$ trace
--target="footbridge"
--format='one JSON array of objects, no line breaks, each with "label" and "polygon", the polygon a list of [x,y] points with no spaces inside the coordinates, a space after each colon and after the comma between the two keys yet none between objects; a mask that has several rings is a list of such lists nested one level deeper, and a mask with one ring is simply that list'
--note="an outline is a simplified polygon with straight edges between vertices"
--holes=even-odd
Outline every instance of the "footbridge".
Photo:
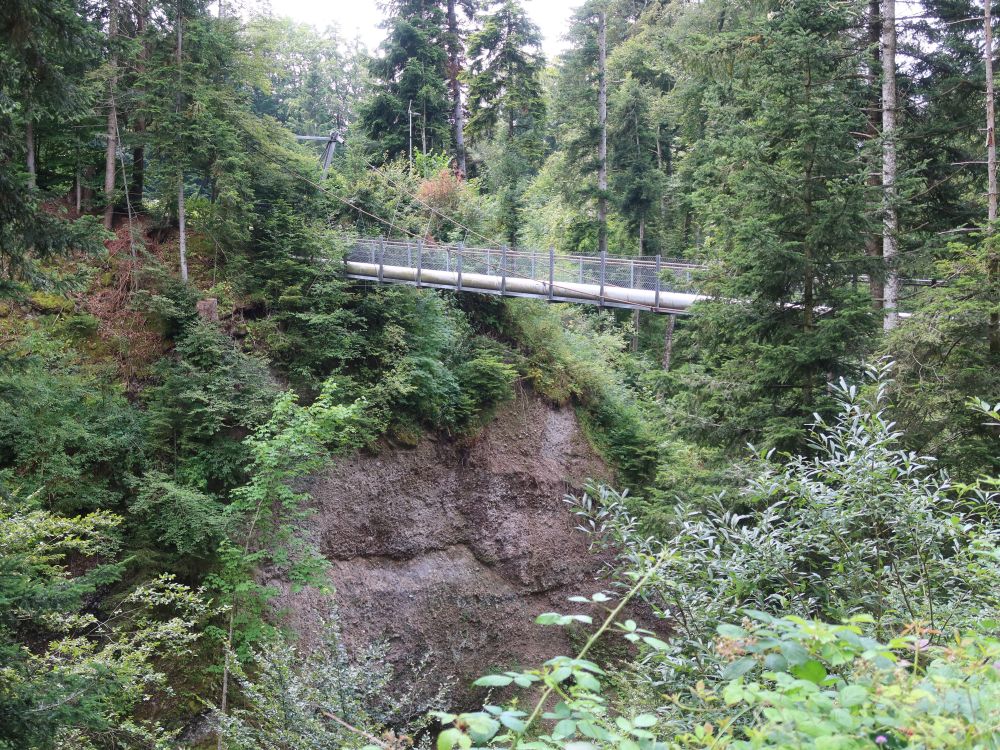
[{"label": "footbridge", "polygon": [[[558,254],[552,249],[543,252],[508,248],[478,248],[425,242],[374,238],[350,238],[345,256],[345,270],[348,278],[386,284],[398,284],[503,296],[536,298],[552,301],[632,309],[669,314],[687,314],[696,302],[710,298],[693,289],[694,274],[704,265],[656,256],[618,257],[603,255]],[[899,281],[906,287],[934,286],[941,283],[934,279],[906,278]],[[854,281],[867,283],[867,276],[858,276]],[[900,317],[909,317],[910,313],[900,312]]]},{"label": "footbridge", "polygon": [[537,298],[555,302],[579,303],[671,314],[686,313],[694,303],[708,298],[692,291],[692,274],[702,266],[683,261],[653,256],[621,258],[602,254],[598,256],[557,254],[554,250],[542,251],[466,247],[462,244],[447,245],[375,238],[350,239],[345,261],[347,277],[379,283],[399,284],[504,296]]}]

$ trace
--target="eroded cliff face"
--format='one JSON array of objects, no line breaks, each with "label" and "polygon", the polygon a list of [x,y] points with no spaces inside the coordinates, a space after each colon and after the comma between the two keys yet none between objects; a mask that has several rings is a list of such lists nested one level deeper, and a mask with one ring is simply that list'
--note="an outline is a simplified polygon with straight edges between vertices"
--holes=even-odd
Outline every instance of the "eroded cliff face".
[{"label": "eroded cliff face", "polygon": [[[331,564],[330,577],[347,646],[359,646],[382,638],[388,641],[392,661],[403,670],[428,654],[436,676],[453,676],[466,684],[490,668],[534,665],[571,648],[562,629],[534,625],[534,618],[543,611],[566,610],[566,597],[601,590],[604,561],[588,552],[588,537],[577,528],[563,495],[580,490],[587,478],[608,479],[608,470],[585,441],[572,410],[555,408],[532,394],[522,394],[473,440],[454,442],[428,437],[413,449],[385,447],[376,455],[359,455],[341,461],[307,486],[317,505],[308,530]],[[313,592],[287,592],[275,604],[285,610],[289,624],[308,648],[330,603]]]}]

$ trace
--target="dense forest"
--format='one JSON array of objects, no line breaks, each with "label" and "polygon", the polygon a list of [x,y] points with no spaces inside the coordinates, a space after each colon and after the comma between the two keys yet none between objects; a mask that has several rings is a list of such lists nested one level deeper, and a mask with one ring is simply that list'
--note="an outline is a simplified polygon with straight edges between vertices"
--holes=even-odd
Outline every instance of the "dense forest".
[{"label": "dense forest", "polygon": [[[540,31],[520,0],[386,0],[380,48],[222,0],[3,0],[0,4],[0,749],[177,748],[300,750],[494,747],[635,750],[698,748],[995,748],[1000,746],[1000,282],[992,8],[975,0],[587,0],[574,9],[562,55],[546,60]],[[565,481],[570,494],[544,498],[566,531],[582,538],[602,578],[579,577],[575,594],[530,629],[559,632],[567,651],[513,664],[473,616],[455,615],[454,653],[476,642],[478,673],[450,672],[379,639],[359,644],[355,622],[375,619],[332,582],[340,560],[315,525],[353,519],[352,484],[333,507],[313,496],[316,479],[352,461],[369,468],[454,449],[459,476],[500,420],[535,403],[575,425],[606,474],[578,484],[565,477],[525,477],[524,487]],[[377,284],[346,278],[342,261],[357,237],[627,258],[680,259],[695,269],[685,283],[704,297],[680,314]],[[528,540],[532,563],[557,572],[565,562],[525,525],[487,522],[492,545]],[[300,591],[322,612],[322,632],[303,636],[284,604]],[[422,537],[425,521],[406,520],[368,536]],[[518,618],[513,601],[497,597],[494,619]],[[372,571],[400,564],[360,547]]]}]

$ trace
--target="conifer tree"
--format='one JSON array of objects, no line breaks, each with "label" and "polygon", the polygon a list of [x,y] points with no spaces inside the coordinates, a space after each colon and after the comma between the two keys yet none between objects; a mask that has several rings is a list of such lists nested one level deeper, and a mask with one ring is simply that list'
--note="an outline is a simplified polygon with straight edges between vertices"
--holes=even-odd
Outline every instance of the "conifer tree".
[{"label": "conifer tree", "polygon": [[501,232],[510,244],[517,244],[520,228],[524,194],[528,180],[540,167],[544,147],[545,105],[542,92],[541,73],[544,59],[540,51],[541,38],[539,30],[527,15],[519,0],[499,0],[492,3],[480,19],[481,27],[470,39],[469,99],[471,112],[468,131],[471,140],[477,147],[478,167],[489,190],[499,197],[500,212],[499,221]]},{"label": "conifer tree", "polygon": [[41,208],[36,173],[38,167],[34,149],[37,138],[35,125],[43,113],[48,117],[67,116],[85,100],[78,82],[67,76],[66,71],[73,68],[73,61],[90,54],[96,41],[96,32],[71,0],[14,0],[0,4],[0,298],[42,279],[44,275],[36,262],[78,247],[95,248],[97,236],[87,222],[63,222]]},{"label": "conifer tree", "polygon": [[540,31],[527,15],[520,0],[495,0],[480,20],[483,27],[470,38],[468,54],[471,62],[468,80],[470,109],[469,132],[471,137],[490,137],[501,124],[505,138],[510,141],[540,125],[545,113],[540,77],[544,62],[540,49],[541,39]]},{"label": "conifer tree", "polygon": [[854,16],[849,5],[834,10],[817,0],[805,0],[764,14],[748,4],[719,6],[719,16],[705,15],[717,31],[709,37],[687,36],[688,73],[704,77],[705,132],[692,157],[697,163],[695,209],[705,238],[701,252],[711,267],[702,287],[716,299],[701,308],[684,336],[692,360],[687,372],[694,397],[715,440],[763,440],[767,445],[794,446],[811,415],[828,404],[826,381],[847,373],[865,348],[872,325],[866,300],[846,282],[863,264],[867,172],[858,157],[857,133],[863,132],[864,89],[857,83],[849,33]]},{"label": "conifer tree", "polygon": [[445,11],[437,0],[392,0],[387,6],[390,16],[387,22],[388,34],[379,54],[371,63],[371,72],[376,84],[374,95],[361,106],[361,123],[366,133],[375,143],[376,149],[391,158],[407,153],[410,147],[410,113],[412,110],[413,144],[422,151],[445,150],[450,146],[450,108],[447,84],[447,20]]}]

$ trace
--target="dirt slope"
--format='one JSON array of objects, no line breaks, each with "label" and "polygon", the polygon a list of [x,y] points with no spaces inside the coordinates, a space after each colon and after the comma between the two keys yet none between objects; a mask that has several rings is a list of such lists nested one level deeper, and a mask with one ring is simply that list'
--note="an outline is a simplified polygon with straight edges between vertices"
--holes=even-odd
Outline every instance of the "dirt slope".
[{"label": "dirt slope", "polygon": [[[314,479],[309,486],[318,510],[309,527],[324,554],[332,563],[330,574],[348,646],[386,637],[393,662],[403,668],[429,652],[437,674],[455,676],[465,683],[491,667],[535,664],[569,649],[562,630],[533,624],[539,612],[567,609],[566,596],[600,590],[602,561],[588,552],[586,536],[579,530],[562,496],[581,487],[587,478],[606,478],[609,472],[587,444],[571,410],[552,407],[533,395],[524,394],[507,406],[475,440],[462,444],[427,437],[414,449],[385,448],[377,455],[356,455]],[[328,603],[314,593],[286,594],[276,603],[286,611],[289,623],[308,646]]]}]

